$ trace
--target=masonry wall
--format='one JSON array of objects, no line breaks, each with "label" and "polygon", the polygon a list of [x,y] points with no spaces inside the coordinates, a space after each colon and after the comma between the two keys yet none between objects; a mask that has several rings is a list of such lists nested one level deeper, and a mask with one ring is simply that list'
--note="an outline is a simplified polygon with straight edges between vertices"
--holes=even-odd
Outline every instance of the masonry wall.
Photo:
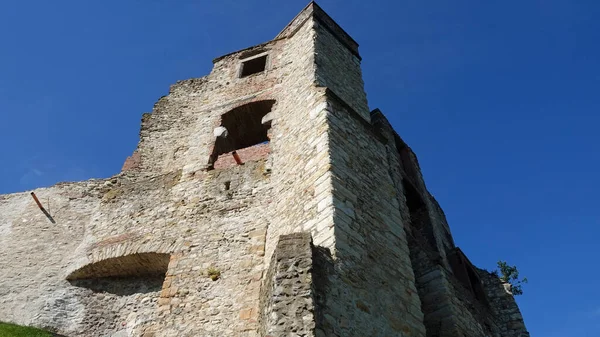
[{"label": "masonry wall", "polygon": [[[12,211],[2,213],[2,224],[8,233],[1,238],[15,245],[15,249],[2,249],[4,269],[16,278],[2,278],[7,294],[20,294],[3,297],[4,309],[0,309],[0,319],[44,327],[72,336],[123,335],[165,336],[186,335],[211,336],[256,336],[258,332],[259,297],[264,271],[280,235],[307,228],[314,233],[315,241],[332,244],[331,226],[317,233],[315,224],[326,217],[319,216],[318,199],[329,197],[320,184],[328,174],[327,129],[322,107],[323,96],[314,85],[314,32],[312,19],[308,18],[289,38],[270,42],[216,59],[213,71],[206,77],[177,82],[156,104],[152,112],[143,116],[138,149],[121,174],[105,181],[78,183],[57,192],[55,187],[36,191],[42,200],[47,199],[61,211],[55,216],[58,226],[77,226],[77,231],[61,234],[60,239],[65,241],[65,250],[54,250],[54,233],[43,229],[52,228],[27,194],[3,197],[2,206]],[[206,171],[215,140],[212,130],[220,124],[220,116],[237,106],[266,99],[276,100],[269,144],[238,151],[245,163],[241,167],[225,160],[223,166]],[[119,279],[89,276],[91,280],[67,280],[67,276],[94,265],[113,263],[121,270],[140,268],[128,265],[137,260],[129,257],[144,253],[158,253],[171,255],[166,274],[147,282],[125,278]],[[265,72],[239,79],[240,59],[256,51],[269,52],[269,62]],[[29,235],[32,240],[45,242],[29,253],[29,268],[7,262],[17,259],[25,252],[16,244]],[[50,256],[48,276],[43,279],[36,265]],[[210,276],[216,272],[220,275],[214,281]]]},{"label": "masonry wall", "polygon": [[[457,274],[451,258],[457,250],[443,211],[433,196],[427,191],[416,156],[412,151],[396,133],[380,111],[376,110],[372,114],[373,127],[388,141],[388,162],[397,197],[407,238],[412,270],[415,276],[415,283],[421,302],[421,310],[424,316],[423,320],[427,335],[432,337],[451,336],[506,336],[507,323],[503,321],[509,316],[496,309],[499,305],[491,302],[489,293],[507,301],[506,307],[517,308],[512,295],[497,292],[498,279],[487,272],[475,268],[474,272],[481,277],[467,287]],[[410,209],[411,198],[416,198],[407,191],[410,186],[424,205],[417,213]],[[514,316],[518,333],[526,333],[520,312]],[[473,292],[477,285],[488,295]],[[493,291],[487,290],[488,284],[494,284]]]},{"label": "masonry wall", "polygon": [[309,337],[315,336],[314,331],[315,327],[314,294],[315,289],[313,281],[313,251],[311,235],[307,232],[284,235],[280,237],[268,268],[265,273],[263,286],[261,291],[260,324],[260,336],[287,336],[291,335]]},{"label": "masonry wall", "polygon": [[84,183],[62,184],[49,188],[36,190],[37,197],[46,205],[56,223],[54,224],[42,213],[28,192],[0,196],[0,267],[3,272],[0,278],[0,321],[4,321],[41,326],[49,326],[53,324],[68,326],[72,320],[82,320],[84,307],[73,294],[66,291],[67,284],[65,270],[70,263],[69,257],[81,245],[86,229],[100,203],[102,181],[89,181]]},{"label": "masonry wall", "polygon": [[[144,181],[127,182],[123,176],[104,183],[62,186],[36,191],[41,200],[50,200],[56,225],[50,224],[27,193],[10,196],[2,201],[3,227],[8,232],[1,239],[14,245],[13,249],[2,249],[2,268],[10,277],[3,277],[1,281],[7,296],[2,296],[1,320],[50,328],[70,336],[87,336],[110,335],[124,330],[123,335],[169,336],[183,334],[214,335],[255,335],[258,303],[267,220],[265,219],[269,179],[263,161],[232,168],[224,172],[211,172],[202,177],[182,179],[180,174],[174,173]],[[146,280],[145,284],[132,279],[97,279],[92,282],[86,281],[69,282],[65,279],[73,271],[96,262],[143,252],[167,253],[172,255],[167,274],[158,279]],[[210,269],[217,269],[221,276],[215,282],[207,275]]]},{"label": "masonry wall", "polygon": [[[283,336],[287,335],[316,336],[528,336],[514,300],[491,276],[480,272],[488,302],[479,302],[454,273],[451,258],[456,249],[443,211],[425,186],[416,157],[379,111],[369,112],[361,75],[358,45],[318,5],[311,3],[272,41],[216,58],[212,72],[204,77],[177,82],[142,120],[139,145],[119,174],[109,179],[63,184],[34,191],[47,207],[52,221],[44,215],[27,192],[0,196],[0,267],[5,273],[0,279],[0,320],[47,328],[69,336]],[[236,108],[263,101],[273,101],[268,141],[236,151],[244,164],[239,166],[229,152],[210,165],[217,138],[212,131],[221,124],[221,116]],[[259,53],[268,53],[266,71],[240,78],[241,60]],[[405,181],[409,181],[424,206],[417,211],[411,210]],[[414,229],[419,222],[425,231]]]},{"label": "masonry wall", "polygon": [[318,85],[329,88],[365,120],[370,122],[370,117],[360,64],[361,59],[358,53],[358,45],[326,14],[318,8],[315,11],[317,38],[316,36],[315,47],[316,54],[315,61],[317,68],[316,78]]},{"label": "masonry wall", "polygon": [[319,326],[327,336],[360,336],[366,334],[375,336],[402,335],[424,336],[425,332],[418,294],[416,290],[398,203],[388,169],[386,154],[386,146],[368,126],[367,122],[337,99],[329,97],[330,148],[332,159],[332,174],[333,200],[328,206],[334,210],[335,246],[331,253],[330,267],[325,280],[325,289],[319,302],[326,314],[322,316]]},{"label": "masonry wall", "polygon": [[500,336],[507,337],[528,337],[530,336],[526,329],[523,318],[519,309],[511,292],[511,286],[500,281],[496,275],[484,270],[479,270],[479,275],[481,276],[492,313],[496,321]]},{"label": "masonry wall", "polygon": [[267,239],[267,259],[270,255],[280,235],[304,231],[311,232],[316,245],[332,245],[332,231],[329,226],[322,226],[317,224],[331,221],[331,214],[317,206],[321,201],[330,197],[327,181],[329,174],[329,156],[327,146],[327,126],[323,104],[325,95],[314,86],[314,41],[315,35],[313,18],[308,17],[292,37],[282,57],[286,60],[288,67],[283,75],[281,90],[286,93],[285,99],[280,101],[272,132],[273,136],[273,185],[275,198],[272,210],[272,222]]}]

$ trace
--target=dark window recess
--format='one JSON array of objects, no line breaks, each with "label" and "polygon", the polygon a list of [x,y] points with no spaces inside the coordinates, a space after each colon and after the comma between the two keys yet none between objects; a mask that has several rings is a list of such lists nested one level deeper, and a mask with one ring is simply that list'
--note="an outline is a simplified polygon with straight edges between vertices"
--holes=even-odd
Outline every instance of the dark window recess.
[{"label": "dark window recess", "polygon": [[427,244],[433,251],[438,251],[432,225],[427,208],[419,193],[411,183],[404,178],[402,182],[405,195],[407,206],[409,210],[411,231],[417,240]]},{"label": "dark window recess", "polygon": [[243,105],[227,112],[221,116],[221,126],[227,129],[227,137],[217,137],[215,143],[212,155],[208,166],[212,167],[219,155],[246,148],[256,145],[269,143],[268,132],[271,126],[271,121],[263,123],[262,120],[271,110],[276,100],[264,100]]},{"label": "dark window recess", "polygon": [[246,61],[242,63],[242,68],[240,77],[245,77],[254,74],[259,73],[264,71],[266,67],[267,55],[266,55],[259,57]]},{"label": "dark window recess", "polygon": [[447,256],[454,275],[464,287],[471,291],[471,292],[478,301],[483,304],[487,304],[487,298],[480,279],[475,268],[461,250],[458,247],[448,253]]},{"label": "dark window recess", "polygon": [[414,162],[412,152],[412,151],[396,133],[395,136],[395,142],[400,158],[401,165],[407,177],[416,185],[419,181],[419,173],[418,164],[416,164],[416,157]]}]

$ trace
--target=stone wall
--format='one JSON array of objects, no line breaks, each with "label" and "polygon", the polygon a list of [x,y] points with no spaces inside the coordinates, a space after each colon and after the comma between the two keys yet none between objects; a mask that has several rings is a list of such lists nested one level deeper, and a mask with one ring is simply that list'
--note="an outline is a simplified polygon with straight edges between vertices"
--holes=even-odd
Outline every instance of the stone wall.
[{"label": "stone wall", "polygon": [[499,330],[501,337],[528,337],[530,336],[526,329],[523,318],[519,309],[511,292],[511,288],[510,284],[502,283],[498,276],[485,270],[478,270],[482,280],[490,306],[492,312],[498,323]]},{"label": "stone wall", "polygon": [[[259,292],[263,271],[271,256],[265,256],[267,240],[272,251],[280,235],[296,231],[318,220],[317,202],[313,202],[314,189],[327,173],[326,128],[324,115],[317,109],[323,95],[314,93],[314,24],[310,19],[288,38],[227,55],[216,60],[213,71],[204,78],[181,81],[172,86],[168,95],[159,100],[151,113],[143,116],[138,149],[121,174],[106,180],[65,185],[36,191],[41,200],[49,199],[56,226],[47,221],[28,194],[2,196],[2,248],[3,268],[9,276],[0,279],[4,293],[0,319],[28,325],[47,327],[70,336],[126,335],[139,336],[256,336],[258,332]],[[270,144],[239,150],[245,165],[234,165],[226,158],[211,171],[206,171],[214,141],[213,129],[220,124],[221,115],[240,105],[265,99],[275,99]],[[141,253],[156,253],[172,255],[166,275],[146,282],[87,272],[85,280],[67,281],[68,276],[81,270],[101,270],[130,263],[126,257]],[[238,77],[241,57],[257,50],[268,51],[270,60],[265,72],[242,78]],[[332,236],[325,233],[316,237],[324,241]]]},{"label": "stone wall", "polygon": [[[47,328],[69,336],[319,336],[528,336],[512,295],[505,292],[494,277],[479,271],[475,282],[457,271],[456,248],[442,209],[427,190],[415,155],[379,111],[369,112],[361,74],[357,43],[315,4],[311,3],[272,41],[216,58],[210,75],[177,82],[142,120],[139,146],[118,175],[108,179],[62,184],[34,191],[46,207],[52,222],[36,205],[28,192],[0,196],[0,279],[0,320]],[[237,149],[243,163],[237,164],[230,152],[221,153],[213,130],[222,124],[223,115],[239,107],[272,102],[267,141]],[[243,59],[263,53],[268,55],[264,71],[240,78]]]},{"label": "stone wall", "polygon": [[331,230],[319,231],[315,223],[331,217],[318,208],[318,203],[324,198],[328,198],[329,194],[321,189],[321,183],[328,175],[329,161],[327,147],[327,126],[321,106],[323,99],[322,94],[315,90],[314,83],[314,21],[309,17],[290,39],[282,57],[287,67],[282,79],[282,90],[289,93],[284,99],[279,101],[272,128],[273,174],[273,183],[274,193],[277,197],[272,208],[272,220],[275,225],[270,228],[267,239],[267,258],[269,258],[280,235],[306,231],[312,232],[315,244],[323,244],[332,237]]},{"label": "stone wall", "polygon": [[84,317],[85,306],[78,300],[76,295],[66,290],[68,286],[66,269],[70,265],[72,253],[78,251],[85,236],[86,228],[92,220],[94,213],[99,206],[104,182],[100,181],[88,181],[84,183],[59,184],[53,187],[35,190],[36,195],[53,218],[55,223],[50,222],[38,207],[28,192],[0,196],[0,268],[3,272],[0,278],[0,321],[6,321],[24,325],[35,325],[39,327],[62,326],[61,332],[70,333],[76,329],[71,322],[81,321]]},{"label": "stone wall", "polygon": [[370,117],[364,85],[358,52],[354,52],[345,42],[343,31],[336,34],[335,26],[329,23],[326,16],[317,16],[316,25],[317,34],[315,44],[317,73],[316,73],[318,85],[329,88],[346,104],[354,111],[367,121],[370,121]]},{"label": "stone wall", "polygon": [[[483,290],[483,284],[479,285],[484,279],[471,280],[467,278],[468,288],[456,273],[451,259],[457,250],[443,211],[435,199],[427,190],[420,169],[416,155],[396,133],[380,111],[376,110],[372,113],[372,120],[375,127],[388,142],[388,160],[398,199],[408,241],[412,269],[415,275],[415,282],[421,301],[421,307],[428,336],[435,337],[450,336],[506,336],[502,331],[507,326],[502,320],[507,316],[494,310],[488,297],[475,290]],[[411,210],[410,203],[415,201],[406,188],[412,189],[418,199],[422,204],[422,208],[415,212]],[[475,273],[479,274],[469,261],[464,257]]]},{"label": "stone wall", "polygon": [[[196,333],[200,335],[256,335],[260,283],[262,275],[265,237],[268,221],[265,217],[270,196],[264,160],[184,179],[177,173],[157,177],[144,181],[128,181],[123,175],[107,181],[60,186],[36,191],[41,200],[50,200],[50,211],[57,225],[50,224],[27,193],[4,197],[0,206],[3,212],[3,231],[2,267],[9,276],[0,278],[4,292],[0,316],[3,320],[49,328],[70,336],[98,336],[125,331],[126,335],[166,336]],[[87,275],[85,280],[66,281],[69,274],[93,264],[143,252],[167,253],[173,255],[166,275],[151,279],[105,278],[103,273]],[[208,274],[210,270],[217,270],[220,275],[214,282]]]},{"label": "stone wall", "polygon": [[378,336],[407,334],[417,336],[425,336],[419,298],[414,283],[414,277],[410,263],[408,248],[398,201],[388,167],[386,144],[374,133],[365,120],[331,93],[329,98],[330,148],[332,159],[332,174],[333,200],[329,206],[334,209],[335,247],[332,252],[334,273],[328,276],[328,287],[325,303],[328,312],[322,327],[327,335],[348,336],[374,335]]}]

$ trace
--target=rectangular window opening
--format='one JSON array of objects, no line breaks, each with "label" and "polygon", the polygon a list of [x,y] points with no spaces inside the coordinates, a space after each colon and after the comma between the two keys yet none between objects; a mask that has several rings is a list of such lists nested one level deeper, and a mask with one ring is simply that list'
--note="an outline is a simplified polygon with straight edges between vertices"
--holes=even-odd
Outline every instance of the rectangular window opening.
[{"label": "rectangular window opening", "polygon": [[266,67],[267,55],[251,59],[242,63],[242,68],[241,72],[240,77],[245,77],[249,76],[253,74],[259,73],[264,71]]}]

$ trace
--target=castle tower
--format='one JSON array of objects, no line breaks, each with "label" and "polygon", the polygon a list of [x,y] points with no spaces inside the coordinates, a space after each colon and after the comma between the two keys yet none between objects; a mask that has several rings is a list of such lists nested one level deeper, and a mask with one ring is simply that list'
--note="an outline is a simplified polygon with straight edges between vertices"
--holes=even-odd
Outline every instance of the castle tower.
[{"label": "castle tower", "polygon": [[0,196],[0,267],[5,273],[0,276],[0,320],[42,327],[70,336],[331,336],[496,337],[529,336],[513,298],[498,278],[473,266],[454,242],[442,210],[424,184],[416,157],[379,110],[369,111],[364,89],[357,43],[313,1],[271,41],[219,57],[209,76],[177,82],[155,105],[152,113],[143,115],[139,146],[120,174],[108,179],[62,184],[34,191],[40,200],[51,200],[55,212],[42,212],[27,192]]}]

